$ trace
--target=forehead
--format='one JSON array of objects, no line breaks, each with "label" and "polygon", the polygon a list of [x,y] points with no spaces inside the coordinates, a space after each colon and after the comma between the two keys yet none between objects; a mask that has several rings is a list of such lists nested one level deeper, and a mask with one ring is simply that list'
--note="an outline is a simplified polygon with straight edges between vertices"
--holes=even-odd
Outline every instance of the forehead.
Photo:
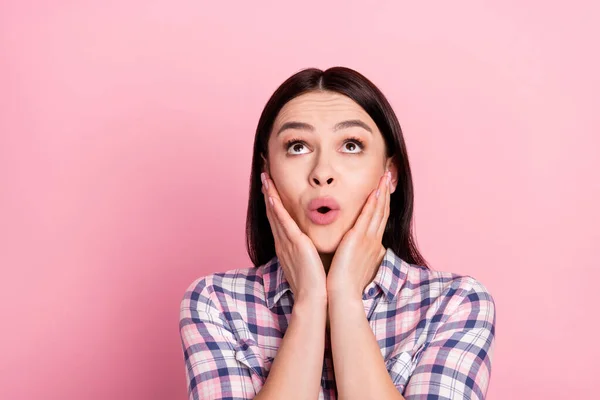
[{"label": "forehead", "polygon": [[348,97],[338,93],[329,91],[319,91],[317,92],[310,92],[299,96],[286,103],[280,111],[275,121],[276,126],[291,120],[305,122],[311,121],[315,123],[324,122],[322,123],[337,122],[343,118],[352,119],[360,119],[373,128],[375,124],[370,117],[355,101]]}]

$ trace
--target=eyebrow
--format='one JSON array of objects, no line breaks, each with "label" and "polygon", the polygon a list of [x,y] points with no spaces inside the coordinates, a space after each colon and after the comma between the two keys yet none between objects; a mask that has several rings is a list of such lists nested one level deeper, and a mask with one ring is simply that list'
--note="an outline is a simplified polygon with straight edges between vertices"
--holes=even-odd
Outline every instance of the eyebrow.
[{"label": "eyebrow", "polygon": [[[294,121],[290,121],[285,123],[284,123],[278,131],[276,135],[277,136],[287,129],[292,129],[307,130],[313,132],[315,131],[315,127],[307,123]],[[354,119],[356,120],[348,120],[337,123],[334,127],[334,131],[336,131],[352,127],[360,127],[372,133],[371,129],[367,124],[360,120]]]}]

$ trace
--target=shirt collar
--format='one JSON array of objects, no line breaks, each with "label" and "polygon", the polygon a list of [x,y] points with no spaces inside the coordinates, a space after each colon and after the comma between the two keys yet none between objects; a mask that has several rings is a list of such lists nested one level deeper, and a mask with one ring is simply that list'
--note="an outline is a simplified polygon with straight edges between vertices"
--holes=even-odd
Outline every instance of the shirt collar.
[{"label": "shirt collar", "polygon": [[[375,285],[381,289],[388,301],[392,301],[396,296],[406,278],[408,270],[408,264],[398,256],[391,248],[387,248],[377,273],[373,281]],[[278,259],[276,255],[272,259],[262,266],[263,270],[263,281],[266,299],[266,305],[270,310],[289,289],[291,293],[289,284],[286,279]],[[376,291],[366,290],[373,285],[369,284],[363,294],[363,301],[376,296]]]}]

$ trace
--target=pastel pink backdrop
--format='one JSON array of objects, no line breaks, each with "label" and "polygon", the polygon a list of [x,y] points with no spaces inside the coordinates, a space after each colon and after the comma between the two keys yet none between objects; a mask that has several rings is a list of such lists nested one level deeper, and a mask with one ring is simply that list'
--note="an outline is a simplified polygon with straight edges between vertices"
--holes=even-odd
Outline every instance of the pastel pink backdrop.
[{"label": "pastel pink backdrop", "polygon": [[485,5],[478,1],[432,2],[241,2],[165,1],[116,2],[4,1],[0,7],[0,312],[0,399],[185,399],[186,383],[178,330],[179,303],[185,289],[197,276],[251,265],[244,248],[244,228],[253,135],[260,112],[273,90],[288,76],[305,67],[349,66],[365,74],[383,90],[395,108],[406,136],[416,187],[415,223],[419,246],[434,269],[470,274],[487,285],[497,303],[497,338],[488,400],[590,398],[594,395],[599,353],[597,309],[599,214],[599,60],[597,49],[599,7],[590,2],[512,1]]}]

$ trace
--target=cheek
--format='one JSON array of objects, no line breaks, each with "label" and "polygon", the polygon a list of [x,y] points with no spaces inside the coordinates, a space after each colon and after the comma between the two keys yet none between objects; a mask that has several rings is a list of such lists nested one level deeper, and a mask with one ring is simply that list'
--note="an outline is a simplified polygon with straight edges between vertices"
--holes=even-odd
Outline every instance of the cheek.
[{"label": "cheek", "polygon": [[379,181],[371,176],[368,177],[366,177],[355,185],[352,194],[349,204],[351,213],[354,218],[358,217],[372,192],[376,189]]},{"label": "cheek", "polygon": [[358,193],[354,196],[350,205],[349,206],[349,210],[348,216],[352,224],[355,222],[361,213],[368,198],[368,193],[362,193]]},{"label": "cheek", "polygon": [[377,188],[379,181],[380,176],[377,176],[371,172],[357,175],[354,181],[354,194],[359,198],[365,201],[373,190]]},{"label": "cheek", "polygon": [[301,210],[301,204],[299,204],[300,195],[300,191],[297,185],[295,184],[293,179],[288,175],[284,180],[275,178],[275,184],[277,192],[281,200],[284,207],[292,217],[296,220],[296,216]]}]

